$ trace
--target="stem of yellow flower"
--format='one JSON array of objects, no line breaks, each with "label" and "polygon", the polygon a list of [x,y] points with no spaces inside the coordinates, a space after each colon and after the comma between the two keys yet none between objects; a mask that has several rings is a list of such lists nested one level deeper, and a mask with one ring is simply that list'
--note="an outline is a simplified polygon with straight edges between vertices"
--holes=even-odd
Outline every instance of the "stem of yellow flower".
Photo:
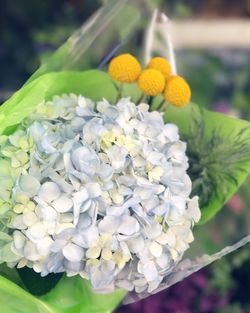
[{"label": "stem of yellow flower", "polygon": [[145,98],[146,96],[143,92],[137,101],[136,104],[137,105],[139,105]]},{"label": "stem of yellow flower", "polygon": [[123,83],[118,82],[114,82],[114,86],[117,91],[117,97],[115,103],[116,101],[115,105],[122,96],[123,88]]},{"label": "stem of yellow flower", "polygon": [[157,110],[162,111],[166,111],[166,110],[169,105],[169,103],[164,100],[166,99],[162,100],[162,101],[159,106],[159,109]]},{"label": "stem of yellow flower", "polygon": [[153,95],[152,97],[151,95],[148,99],[148,104],[151,108],[152,104],[152,103],[154,99]]},{"label": "stem of yellow flower", "polygon": [[118,90],[116,102],[120,101],[118,100],[121,99],[123,90],[123,83],[120,83],[118,87]]}]

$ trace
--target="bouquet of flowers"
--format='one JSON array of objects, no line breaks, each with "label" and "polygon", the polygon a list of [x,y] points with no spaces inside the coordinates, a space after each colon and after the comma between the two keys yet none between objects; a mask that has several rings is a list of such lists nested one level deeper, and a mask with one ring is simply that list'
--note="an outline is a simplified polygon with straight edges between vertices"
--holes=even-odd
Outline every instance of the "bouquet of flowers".
[{"label": "bouquet of flowers", "polygon": [[[191,102],[191,90],[185,79],[177,75],[170,44],[169,61],[161,56],[152,57],[145,65],[130,53],[117,53],[120,43],[110,49],[110,44],[117,35],[122,39],[135,32],[140,16],[137,4],[124,1],[111,2],[100,11],[42,66],[20,90],[1,106],[0,111],[0,227],[0,275],[1,303],[5,313],[14,312],[111,312],[124,297],[127,302],[139,299],[168,287],[213,261],[249,242],[249,236],[211,256],[206,255],[193,259],[197,253],[190,243],[196,243],[195,228],[201,227],[213,217],[250,173],[250,128],[248,122],[234,119],[202,109]],[[100,51],[92,48],[98,46],[105,23],[105,33],[108,39],[102,50],[111,49],[103,58],[99,56]],[[128,29],[120,27],[121,33],[112,35],[118,22],[125,15]],[[104,70],[93,69],[82,71],[97,59]],[[185,258],[188,251],[191,258]]]}]

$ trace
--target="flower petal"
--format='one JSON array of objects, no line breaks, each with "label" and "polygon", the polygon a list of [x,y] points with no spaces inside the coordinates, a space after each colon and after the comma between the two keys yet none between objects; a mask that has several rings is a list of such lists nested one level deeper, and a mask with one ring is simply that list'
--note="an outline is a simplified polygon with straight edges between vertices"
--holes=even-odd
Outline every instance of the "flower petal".
[{"label": "flower petal", "polygon": [[78,262],[82,260],[84,256],[84,250],[80,247],[72,243],[69,243],[64,247],[62,251],[65,258],[70,261],[73,262]]}]

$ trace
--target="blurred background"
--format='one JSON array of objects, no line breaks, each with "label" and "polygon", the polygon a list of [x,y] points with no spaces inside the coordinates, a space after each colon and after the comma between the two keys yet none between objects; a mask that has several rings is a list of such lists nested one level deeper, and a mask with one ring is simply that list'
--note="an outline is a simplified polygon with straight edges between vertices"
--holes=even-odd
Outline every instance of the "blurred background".
[{"label": "blurred background", "polygon": [[[236,117],[250,120],[250,0],[158,0],[159,5],[173,20],[173,35],[176,47],[178,71],[187,78],[191,86],[193,94],[193,101],[202,106]],[[88,0],[45,0],[41,1],[33,0],[0,0],[0,104],[16,91],[51,53],[58,47],[98,8],[106,1]],[[168,290],[137,303],[119,308],[115,313],[250,313],[250,248],[246,247],[204,269]],[[213,224],[213,235],[215,242],[221,234],[218,229],[222,227],[228,232],[241,233],[239,218],[244,211],[249,210],[250,204],[249,190],[250,181],[249,179],[227,204],[224,209]],[[209,236],[203,227],[198,233],[201,238]],[[230,223],[224,219],[225,210],[231,216]],[[249,230],[250,219],[245,221]]]}]

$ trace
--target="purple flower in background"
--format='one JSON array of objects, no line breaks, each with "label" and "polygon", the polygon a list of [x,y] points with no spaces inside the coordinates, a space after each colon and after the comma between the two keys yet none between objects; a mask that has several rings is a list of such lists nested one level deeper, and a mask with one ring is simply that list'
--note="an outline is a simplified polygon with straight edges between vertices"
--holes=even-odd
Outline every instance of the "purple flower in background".
[{"label": "purple flower in background", "polygon": [[215,291],[211,291],[213,292],[208,293],[205,297],[201,298],[199,312],[206,313],[215,312],[218,310],[216,309],[221,309],[228,304],[228,297],[226,296],[220,298],[216,292]]},{"label": "purple flower in background", "polygon": [[241,115],[239,110],[231,108],[228,103],[224,102],[217,102],[219,103],[215,103],[214,106],[215,111],[228,115],[232,117],[239,118],[240,116]]},{"label": "purple flower in background", "polygon": [[239,214],[243,211],[244,207],[244,203],[243,199],[238,195],[236,194],[228,201],[227,205],[231,210],[234,213],[238,215]]},{"label": "purple flower in background", "polygon": [[221,113],[228,114],[228,113],[230,110],[230,109],[229,105],[225,102],[219,102],[217,103],[216,104],[215,102],[214,107],[216,111]]},{"label": "purple flower in background", "polygon": [[192,312],[207,313],[216,312],[227,305],[229,301],[229,296],[220,296],[210,289],[208,285],[208,275],[209,271],[206,269],[198,272],[181,282],[173,286],[167,290],[157,294],[139,302],[130,305],[124,306],[117,310],[116,313],[194,313]]}]

